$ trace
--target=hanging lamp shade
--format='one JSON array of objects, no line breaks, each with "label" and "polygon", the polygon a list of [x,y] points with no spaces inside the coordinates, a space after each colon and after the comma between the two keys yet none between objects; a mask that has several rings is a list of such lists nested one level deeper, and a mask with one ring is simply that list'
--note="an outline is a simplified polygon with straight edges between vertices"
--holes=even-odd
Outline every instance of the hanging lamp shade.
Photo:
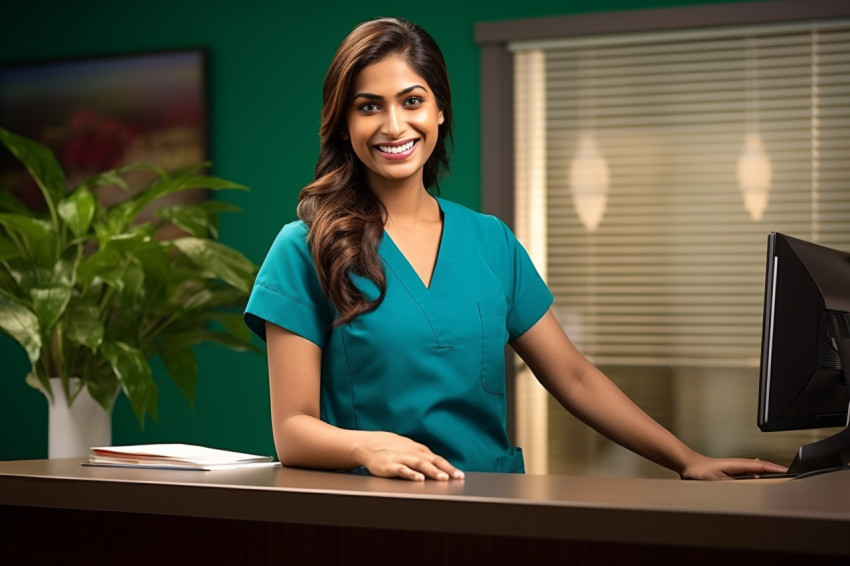
[{"label": "hanging lamp shade", "polygon": [[574,207],[582,223],[588,231],[595,231],[603,218],[607,205],[610,180],[608,166],[599,150],[593,134],[586,133],[580,136],[578,149],[570,165],[570,182]]},{"label": "hanging lamp shade", "polygon": [[769,197],[769,191],[772,179],[772,167],[770,159],[765,150],[761,135],[756,132],[747,135],[744,146],[739,157],[737,168],[737,178],[742,194],[745,206],[752,219],[757,221],[761,219],[768,203]]}]

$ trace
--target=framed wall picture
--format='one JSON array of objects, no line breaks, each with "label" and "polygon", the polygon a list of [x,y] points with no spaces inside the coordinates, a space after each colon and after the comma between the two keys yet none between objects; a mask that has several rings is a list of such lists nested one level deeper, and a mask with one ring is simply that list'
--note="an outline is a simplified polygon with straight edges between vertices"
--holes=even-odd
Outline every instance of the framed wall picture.
[{"label": "framed wall picture", "polygon": [[[208,160],[207,52],[202,49],[183,50],[25,63],[0,66],[0,126],[15,133],[37,140],[51,148],[65,171],[69,187],[101,171],[137,161],[146,161],[169,171]],[[41,206],[41,193],[20,165],[5,149],[0,148],[0,190],[9,191],[33,208]],[[100,195],[105,204],[125,198],[126,192],[117,188],[106,190]],[[184,201],[205,198],[202,191],[172,194],[175,199]]]}]

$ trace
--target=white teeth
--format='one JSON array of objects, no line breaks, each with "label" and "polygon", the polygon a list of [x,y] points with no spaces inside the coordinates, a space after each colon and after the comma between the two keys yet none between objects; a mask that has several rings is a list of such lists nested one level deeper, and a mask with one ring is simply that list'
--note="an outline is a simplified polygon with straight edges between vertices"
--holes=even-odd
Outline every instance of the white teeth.
[{"label": "white teeth", "polygon": [[392,147],[388,146],[383,146],[379,145],[378,148],[381,151],[385,153],[396,154],[401,153],[408,150],[413,147],[415,141],[411,141],[400,146],[396,146]]}]

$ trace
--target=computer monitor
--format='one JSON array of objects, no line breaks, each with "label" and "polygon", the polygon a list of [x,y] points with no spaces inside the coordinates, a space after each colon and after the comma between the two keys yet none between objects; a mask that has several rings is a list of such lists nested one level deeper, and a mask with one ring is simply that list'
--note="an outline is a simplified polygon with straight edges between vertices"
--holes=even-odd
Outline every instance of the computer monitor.
[{"label": "computer monitor", "polygon": [[844,427],[837,434],[819,441],[801,446],[789,469],[789,473],[796,475],[846,466],[850,463],[850,420],[848,387],[850,381],[850,254],[777,233],[770,233],[768,243],[760,379],[758,425],[762,431],[778,431],[836,427]]}]

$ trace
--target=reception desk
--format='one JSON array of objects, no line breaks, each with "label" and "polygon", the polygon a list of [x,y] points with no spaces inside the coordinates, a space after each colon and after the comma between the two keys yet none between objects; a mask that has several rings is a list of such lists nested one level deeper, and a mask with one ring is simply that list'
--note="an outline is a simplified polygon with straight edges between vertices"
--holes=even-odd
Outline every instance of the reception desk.
[{"label": "reception desk", "polygon": [[77,563],[164,564],[286,563],[357,564],[366,562],[420,564],[661,563],[676,560],[691,564],[727,563],[731,559],[761,556],[773,565],[815,559],[819,563],[847,564],[850,553],[850,472],[845,471],[795,480],[753,480],[714,482],[620,478],[483,474],[469,473],[464,481],[417,483],[336,473],[283,468],[272,468],[206,472],[84,467],[75,459],[0,462],[0,563]]}]

